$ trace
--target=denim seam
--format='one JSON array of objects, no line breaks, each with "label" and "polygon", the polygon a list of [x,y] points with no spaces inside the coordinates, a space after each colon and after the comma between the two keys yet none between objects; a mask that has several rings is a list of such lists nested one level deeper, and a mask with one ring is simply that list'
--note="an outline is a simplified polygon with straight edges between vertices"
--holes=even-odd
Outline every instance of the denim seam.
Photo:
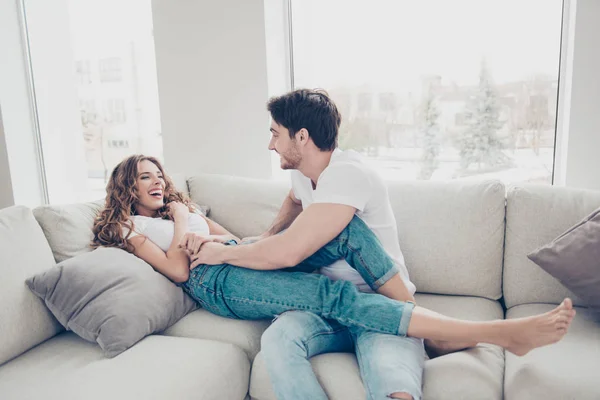
[{"label": "denim seam", "polygon": [[[373,287],[377,285],[377,281],[382,278],[377,279],[373,273],[368,267],[361,254],[356,250],[358,249],[353,247],[348,243],[348,239],[344,239],[334,238],[332,241],[345,245],[349,252],[353,253],[359,261],[364,270],[368,273],[371,279],[374,283],[372,284],[367,282],[373,290],[376,290],[380,287]],[[383,276],[385,277],[389,272],[389,271]]]},{"label": "denim seam", "polygon": [[[308,310],[314,312],[318,315],[318,309],[314,309],[309,306],[302,306],[268,301],[248,299],[242,299],[231,297],[220,296],[228,301],[235,301],[243,303],[254,304],[267,304],[284,306],[291,307],[298,307],[297,310]],[[382,328],[363,324],[357,321],[351,319],[339,318],[334,318],[339,322],[346,326],[349,324],[352,326],[360,327],[378,332],[395,335],[398,335],[398,332],[388,331]],[[330,316],[326,316],[321,313],[320,316],[327,318],[331,318]]]},{"label": "denim seam", "polygon": [[[378,278],[375,275],[368,266],[358,249],[353,247],[348,243],[348,239],[345,239],[345,244],[349,252],[353,253],[359,261],[364,270],[368,273],[373,283],[367,282],[371,288],[376,291],[386,282],[393,276],[397,273],[397,272],[393,265],[382,277]],[[342,240],[335,238],[334,240],[337,242],[341,242]]]},{"label": "denim seam", "polygon": [[[341,239],[338,237],[335,238],[331,241],[343,245],[345,245],[349,252],[354,253],[361,264],[361,265],[368,273],[371,279],[375,282],[376,278],[372,272],[367,266],[366,263],[362,257],[360,253],[357,252],[357,248],[352,247],[348,242],[348,239]],[[357,272],[359,271],[355,269]],[[371,286],[370,283],[369,286]]]},{"label": "denim seam", "polygon": [[[362,267],[367,271],[372,281],[376,281],[376,278],[372,272],[367,266],[361,254],[357,252],[357,249],[352,247],[347,243],[346,244],[346,245],[349,251],[356,255],[356,257],[359,261],[360,262]],[[372,286],[371,284],[368,286]]]}]

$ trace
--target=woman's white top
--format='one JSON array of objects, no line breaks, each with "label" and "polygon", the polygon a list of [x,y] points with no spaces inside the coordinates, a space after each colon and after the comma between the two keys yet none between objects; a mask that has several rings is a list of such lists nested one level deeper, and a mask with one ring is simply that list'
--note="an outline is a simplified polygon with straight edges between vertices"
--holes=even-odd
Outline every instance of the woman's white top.
[{"label": "woman's white top", "polygon": [[[169,249],[174,236],[174,221],[138,215],[130,216],[130,220],[133,224],[133,229],[129,239],[139,235],[145,236],[165,252]],[[188,219],[188,231],[207,236],[210,234],[209,226],[203,217],[194,213],[190,213]],[[129,230],[128,228],[123,228],[123,235],[126,236]]]}]

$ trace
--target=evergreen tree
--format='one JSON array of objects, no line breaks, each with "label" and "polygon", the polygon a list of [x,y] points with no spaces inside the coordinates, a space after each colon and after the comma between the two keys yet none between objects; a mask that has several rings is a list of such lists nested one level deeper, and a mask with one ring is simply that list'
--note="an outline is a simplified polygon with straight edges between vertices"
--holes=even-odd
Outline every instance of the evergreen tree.
[{"label": "evergreen tree", "polygon": [[439,132],[439,126],[438,121],[440,114],[436,101],[433,89],[430,87],[421,108],[421,131],[423,135],[422,153],[420,161],[421,167],[418,178],[425,180],[429,180],[439,165],[438,157],[440,153]]},{"label": "evergreen tree", "polygon": [[498,135],[498,131],[502,128],[503,124],[499,117],[499,108],[497,102],[497,95],[493,85],[491,77],[485,62],[482,62],[478,90],[475,96],[469,102],[466,107],[465,116],[467,127],[458,140],[461,168],[466,169],[474,163],[479,170],[483,166],[495,166],[507,164],[509,159],[503,152],[505,145]]}]

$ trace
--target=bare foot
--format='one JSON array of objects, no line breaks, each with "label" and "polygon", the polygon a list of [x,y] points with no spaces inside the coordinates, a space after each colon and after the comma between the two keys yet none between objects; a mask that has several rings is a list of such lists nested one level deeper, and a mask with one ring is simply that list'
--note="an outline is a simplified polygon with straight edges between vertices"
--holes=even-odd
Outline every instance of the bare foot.
[{"label": "bare foot", "polygon": [[522,356],[536,348],[555,343],[561,340],[567,332],[569,326],[575,314],[575,310],[573,310],[572,301],[567,297],[563,302],[552,311],[532,317],[520,318],[508,321],[512,322],[506,344],[502,346],[515,355]]},{"label": "bare foot", "polygon": [[476,346],[478,342],[453,342],[449,341],[437,340],[425,339],[424,343],[425,345],[425,349],[430,359],[471,348]]}]

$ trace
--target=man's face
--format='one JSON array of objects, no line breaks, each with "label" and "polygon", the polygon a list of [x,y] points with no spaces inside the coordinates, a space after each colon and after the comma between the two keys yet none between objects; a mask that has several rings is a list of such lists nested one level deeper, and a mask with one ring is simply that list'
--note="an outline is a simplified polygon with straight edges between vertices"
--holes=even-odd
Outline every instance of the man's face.
[{"label": "man's face", "polygon": [[290,169],[298,169],[299,166],[302,159],[296,140],[290,138],[288,129],[278,124],[274,121],[272,121],[270,130],[272,135],[269,144],[269,150],[273,150],[280,155],[280,167],[285,170]]}]

